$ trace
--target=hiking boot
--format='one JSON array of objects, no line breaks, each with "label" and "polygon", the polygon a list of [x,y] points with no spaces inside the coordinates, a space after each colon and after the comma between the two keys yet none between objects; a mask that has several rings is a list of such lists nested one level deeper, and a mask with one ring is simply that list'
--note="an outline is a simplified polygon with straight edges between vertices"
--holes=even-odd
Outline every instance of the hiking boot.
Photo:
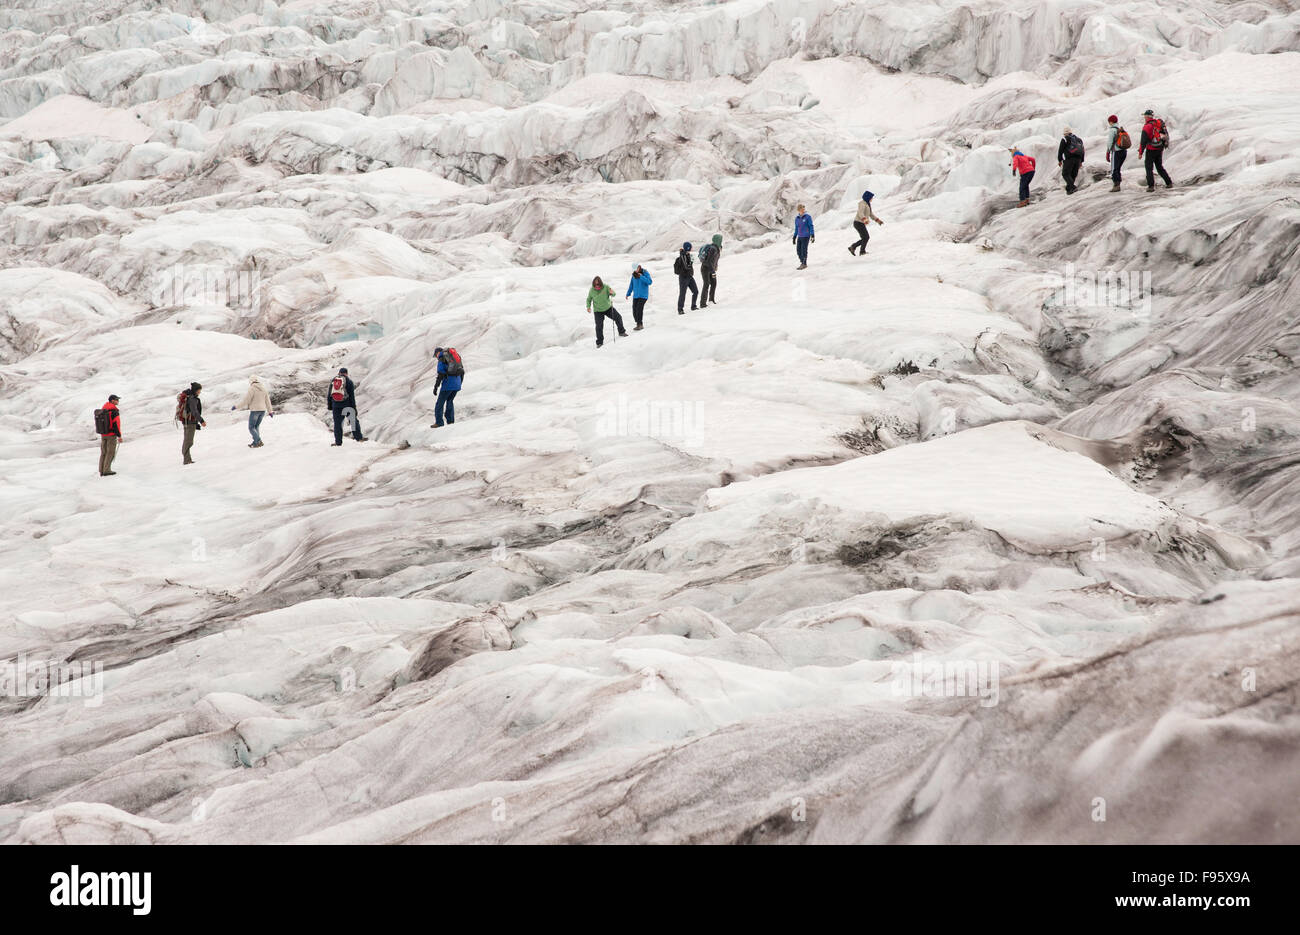
[{"label": "hiking boot", "polygon": [[684,315],[686,314],[685,311],[679,310],[678,309],[678,314],[680,315]]},{"label": "hiking boot", "polygon": [[807,264],[803,263],[797,267],[798,270],[802,270],[807,268]]},{"label": "hiking boot", "polygon": [[642,324],[639,324],[635,325],[633,330],[635,331],[639,331],[644,330],[644,325]]},{"label": "hiking boot", "polygon": [[851,245],[848,248],[848,249],[851,255],[856,255],[855,246]]},{"label": "hiking boot", "polygon": [[699,309],[703,309],[707,308],[707,303],[702,303],[699,305]]},{"label": "hiking boot", "polygon": [[113,471],[109,471],[103,472],[101,476],[112,476],[116,475],[117,472]]},{"label": "hiking boot", "polygon": [[1029,199],[1025,199],[1017,203],[1017,207],[1026,207],[1029,203]]},{"label": "hiking boot", "polygon": [[1173,185],[1172,181],[1167,181],[1165,184],[1167,189],[1173,187]]},{"label": "hiking boot", "polygon": [[690,308],[690,310],[695,311],[693,310],[698,310],[698,306],[693,304]]},{"label": "hiking boot", "polygon": [[1155,188],[1154,189],[1154,185],[1149,185],[1146,190],[1149,192],[1154,192]]},{"label": "hiking boot", "polygon": [[1112,192],[1116,192],[1120,191],[1121,187],[1119,183],[1114,183],[1111,190]]},{"label": "hiking boot", "polygon": [[362,437],[360,438],[355,438],[354,440],[358,442],[365,442],[369,440],[368,437]]},{"label": "hiking boot", "polygon": [[331,446],[337,447],[341,447],[342,446],[342,442],[333,442],[335,443],[331,443]]},{"label": "hiking boot", "polygon": [[626,337],[629,336],[627,331],[622,331],[618,333],[618,336],[622,337]]}]

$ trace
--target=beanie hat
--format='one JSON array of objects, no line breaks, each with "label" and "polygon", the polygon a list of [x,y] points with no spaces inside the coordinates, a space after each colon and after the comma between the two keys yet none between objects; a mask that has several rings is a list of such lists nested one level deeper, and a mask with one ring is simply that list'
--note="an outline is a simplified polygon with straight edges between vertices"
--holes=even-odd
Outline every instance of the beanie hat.
[{"label": "beanie hat", "polygon": [[862,196],[862,200],[869,203],[872,199],[874,197],[874,193],[870,191],[864,191]]},{"label": "beanie hat", "polygon": [[346,367],[342,367],[338,370],[340,374],[345,374],[345,376],[348,372],[348,369]]},{"label": "beanie hat", "polygon": [[712,239],[712,243],[717,246],[721,246],[723,241],[723,236],[719,233],[713,235]]},{"label": "beanie hat", "polygon": [[109,395],[108,400],[114,402],[119,401],[119,396],[115,395]]},{"label": "beanie hat", "polygon": [[1109,123],[1117,123],[1119,118],[1115,115],[1111,115],[1107,118]]},{"label": "beanie hat", "polygon": [[436,356],[442,354],[444,349],[441,347],[436,347],[434,350],[434,355]]},{"label": "beanie hat", "polygon": [[692,249],[692,244],[689,242],[684,242],[683,247],[684,250],[688,250]]}]

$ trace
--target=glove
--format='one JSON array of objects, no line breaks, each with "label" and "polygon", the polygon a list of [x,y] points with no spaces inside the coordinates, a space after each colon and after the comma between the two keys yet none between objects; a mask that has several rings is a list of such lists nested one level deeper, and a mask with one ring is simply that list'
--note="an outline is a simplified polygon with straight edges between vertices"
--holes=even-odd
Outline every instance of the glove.
[{"label": "glove", "polygon": [[797,241],[797,235],[793,236],[792,237],[792,244],[795,244]]},{"label": "glove", "polygon": [[274,412],[268,412],[268,415],[270,418],[274,418]]},{"label": "glove", "polygon": [[1111,155],[1108,151],[1106,154],[1106,161],[1109,162],[1111,161]]},{"label": "glove", "polygon": [[232,406],[230,411],[235,411],[237,407],[236,406]]},{"label": "glove", "polygon": [[815,243],[815,237],[810,238],[810,240],[811,243]]}]

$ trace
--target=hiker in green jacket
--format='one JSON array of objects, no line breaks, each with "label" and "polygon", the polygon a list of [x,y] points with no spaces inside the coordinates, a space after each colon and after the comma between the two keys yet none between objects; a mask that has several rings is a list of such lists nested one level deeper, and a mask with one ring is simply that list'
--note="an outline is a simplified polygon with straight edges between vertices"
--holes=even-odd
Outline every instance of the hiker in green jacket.
[{"label": "hiker in green jacket", "polygon": [[607,315],[612,320],[620,337],[628,337],[621,317],[617,310],[612,307],[613,287],[605,284],[601,277],[597,276],[593,280],[586,299],[586,311],[595,313],[596,347],[600,348],[604,342],[604,320]]}]

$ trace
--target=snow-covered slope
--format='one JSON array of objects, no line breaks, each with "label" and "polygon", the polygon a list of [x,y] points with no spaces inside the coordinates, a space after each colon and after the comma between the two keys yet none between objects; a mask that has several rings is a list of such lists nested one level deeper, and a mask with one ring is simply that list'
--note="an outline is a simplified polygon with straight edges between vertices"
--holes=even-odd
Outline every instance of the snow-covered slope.
[{"label": "snow-covered slope", "polygon": [[[1300,615],[1300,385],[1294,373],[1300,281],[1300,13],[1284,2],[751,0],[603,5],[340,0],[10,1],[0,13],[0,715],[0,841],[461,841],[1298,841],[1296,659]],[[1117,113],[1136,139],[1147,106],[1169,120],[1174,188],[1146,193],[1135,149],[1113,193],[1104,161],[1106,114]],[[602,275],[630,328],[629,274],[639,263],[654,276],[645,329],[596,347],[585,292]],[[724,235],[717,305],[677,316],[673,252]],[[354,376],[367,443],[332,448],[323,388],[341,364]],[[458,347],[469,369],[454,425],[432,429],[436,346]],[[125,438],[112,477],[98,477],[91,411],[121,395]],[[209,424],[182,468],[174,398],[200,381]],[[253,373],[270,386],[276,412],[253,451],[237,405]],[[1052,163],[1065,124],[1088,144],[1081,191],[1067,197]],[[882,218],[865,257],[849,257],[853,212],[865,188]],[[1037,156],[1036,200],[1016,210],[1007,149]],[[815,216],[818,237],[801,272],[788,239],[797,203]],[[19,676],[46,668],[82,677],[72,698]]]}]

